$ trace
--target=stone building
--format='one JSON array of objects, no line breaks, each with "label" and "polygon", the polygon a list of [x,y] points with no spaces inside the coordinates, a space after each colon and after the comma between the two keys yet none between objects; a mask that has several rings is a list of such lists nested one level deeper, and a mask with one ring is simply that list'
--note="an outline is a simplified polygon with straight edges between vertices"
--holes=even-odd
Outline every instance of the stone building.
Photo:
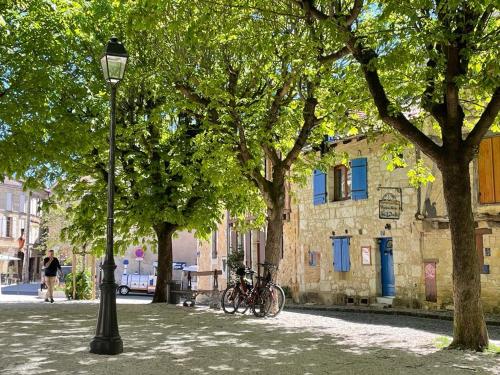
[{"label": "stone building", "polygon": [[[12,180],[5,178],[0,184],[0,253],[16,257],[23,258],[28,245],[30,250],[29,272],[30,276],[30,280],[37,280],[40,276],[42,254],[32,248],[37,242],[40,236],[41,212],[41,202],[48,198],[49,192],[44,190],[32,191],[24,191],[23,186],[21,182]],[[16,281],[20,279],[22,275],[22,266],[21,261],[16,261],[12,262],[0,262],[1,272],[8,281]],[[28,244],[26,244],[26,238],[28,215],[30,219],[29,234]]]},{"label": "stone building", "polygon": [[[452,266],[449,224],[444,199],[440,173],[432,162],[412,148],[405,150],[404,157],[409,166],[389,171],[383,156],[383,144],[391,140],[386,136],[380,136],[375,140],[369,140],[363,135],[331,142],[330,146],[350,156],[346,165],[332,165],[325,171],[315,171],[305,186],[292,186],[290,209],[286,214],[287,220],[284,227],[283,256],[277,281],[288,288],[296,301],[329,304],[382,304],[433,309],[452,308]],[[473,206],[476,223],[476,242],[481,264],[482,297],[485,311],[500,312],[500,137],[490,134],[482,141],[478,157],[471,164]],[[199,269],[208,270],[223,267],[223,262],[231,248],[231,224],[226,218],[210,241],[199,243]],[[263,232],[238,235],[245,250],[245,262],[255,268],[256,252],[263,251],[262,242],[266,239]],[[418,189],[409,185],[408,171],[422,158],[431,169],[436,180]]]}]

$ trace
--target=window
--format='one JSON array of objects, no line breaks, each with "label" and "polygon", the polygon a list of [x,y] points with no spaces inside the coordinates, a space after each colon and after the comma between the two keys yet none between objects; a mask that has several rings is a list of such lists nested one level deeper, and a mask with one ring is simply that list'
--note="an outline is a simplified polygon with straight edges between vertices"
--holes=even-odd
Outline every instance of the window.
[{"label": "window", "polygon": [[217,257],[217,231],[213,231],[212,234],[212,244],[211,242],[212,248],[212,259],[218,258]]},{"label": "window", "polygon": [[19,197],[19,212],[24,213],[26,213],[25,196],[24,192],[23,194],[22,192]]},{"label": "window", "polygon": [[352,181],[351,198],[354,200],[360,200],[368,198],[367,173],[367,158],[358,158],[351,161],[352,177]]},{"label": "window", "polygon": [[12,230],[13,218],[11,217],[6,217],[5,232],[5,237],[12,237]]},{"label": "window", "polygon": [[13,219],[14,218],[10,217],[1,216],[0,219],[0,237],[7,237],[11,238],[13,233]]},{"label": "window", "polygon": [[318,205],[326,203],[326,198],[327,194],[326,187],[326,174],[319,170],[314,170],[313,179],[313,204]]},{"label": "window", "polygon": [[329,178],[329,182],[328,191],[330,192],[329,196],[331,202],[336,201],[346,200],[350,198],[351,182],[351,170],[344,165],[338,165],[330,168]]},{"label": "window", "polygon": [[500,137],[486,138],[480,144],[478,162],[479,192],[479,201],[481,204],[500,203]]},{"label": "window", "polygon": [[327,177],[325,173],[319,170],[314,170],[313,181],[313,201],[314,205],[326,203],[329,194],[329,202],[341,201],[350,199],[355,200],[368,199],[367,172],[367,158],[351,159],[350,167],[343,165],[338,165],[330,168],[328,175],[328,194],[327,193]]},{"label": "window", "polygon": [[489,273],[489,265],[485,264],[484,254],[485,252],[484,250],[483,235],[487,235],[492,233],[492,229],[490,228],[476,228],[475,232],[476,246],[476,250],[478,254],[479,268],[480,273],[486,274]]},{"label": "window", "polygon": [[5,207],[7,211],[12,211],[13,207],[12,197],[12,193],[11,192],[7,192],[6,195],[6,205]]},{"label": "window", "polygon": [[341,237],[339,238],[334,238],[332,243],[333,249],[333,259],[334,271],[341,272],[348,272],[350,269],[349,238],[347,237]]},{"label": "window", "polygon": [[309,266],[314,267],[315,267],[318,265],[319,253],[315,251],[309,251]]}]

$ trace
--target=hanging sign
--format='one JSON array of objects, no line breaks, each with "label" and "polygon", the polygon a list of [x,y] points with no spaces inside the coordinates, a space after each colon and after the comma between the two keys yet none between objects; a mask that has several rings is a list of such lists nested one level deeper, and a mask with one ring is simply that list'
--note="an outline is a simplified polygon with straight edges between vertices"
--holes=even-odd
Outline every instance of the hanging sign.
[{"label": "hanging sign", "polygon": [[390,193],[383,194],[382,200],[379,200],[379,219],[399,219],[400,217],[402,201],[394,194]]}]

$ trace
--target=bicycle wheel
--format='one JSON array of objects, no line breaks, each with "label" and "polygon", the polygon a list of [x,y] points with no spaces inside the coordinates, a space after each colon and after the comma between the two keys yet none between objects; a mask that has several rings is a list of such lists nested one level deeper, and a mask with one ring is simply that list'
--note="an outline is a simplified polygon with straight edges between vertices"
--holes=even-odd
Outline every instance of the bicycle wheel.
[{"label": "bicycle wheel", "polygon": [[224,312],[230,314],[234,314],[236,310],[236,308],[235,301],[239,293],[239,290],[233,286],[228,286],[223,293],[221,300],[221,305]]},{"label": "bicycle wheel", "polygon": [[283,310],[285,303],[285,294],[282,288],[278,285],[272,285],[270,286],[271,296],[271,302],[269,310],[266,315],[270,317],[274,317],[276,316]]},{"label": "bicycle wheel", "polygon": [[272,301],[271,293],[270,289],[266,287],[262,287],[256,292],[253,299],[252,310],[253,314],[257,317],[265,317],[270,309]]},{"label": "bicycle wheel", "polygon": [[243,314],[245,314],[249,307],[248,303],[247,302],[247,296],[240,292],[236,297],[235,300],[236,312]]}]

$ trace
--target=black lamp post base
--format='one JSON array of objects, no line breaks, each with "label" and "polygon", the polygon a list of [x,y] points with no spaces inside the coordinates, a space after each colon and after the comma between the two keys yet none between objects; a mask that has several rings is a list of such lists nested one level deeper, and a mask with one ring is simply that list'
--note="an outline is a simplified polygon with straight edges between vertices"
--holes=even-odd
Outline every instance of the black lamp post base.
[{"label": "black lamp post base", "polygon": [[123,352],[123,344],[122,340],[119,336],[117,337],[108,338],[100,337],[94,337],[90,344],[90,353],[102,355],[115,355],[119,354]]}]

